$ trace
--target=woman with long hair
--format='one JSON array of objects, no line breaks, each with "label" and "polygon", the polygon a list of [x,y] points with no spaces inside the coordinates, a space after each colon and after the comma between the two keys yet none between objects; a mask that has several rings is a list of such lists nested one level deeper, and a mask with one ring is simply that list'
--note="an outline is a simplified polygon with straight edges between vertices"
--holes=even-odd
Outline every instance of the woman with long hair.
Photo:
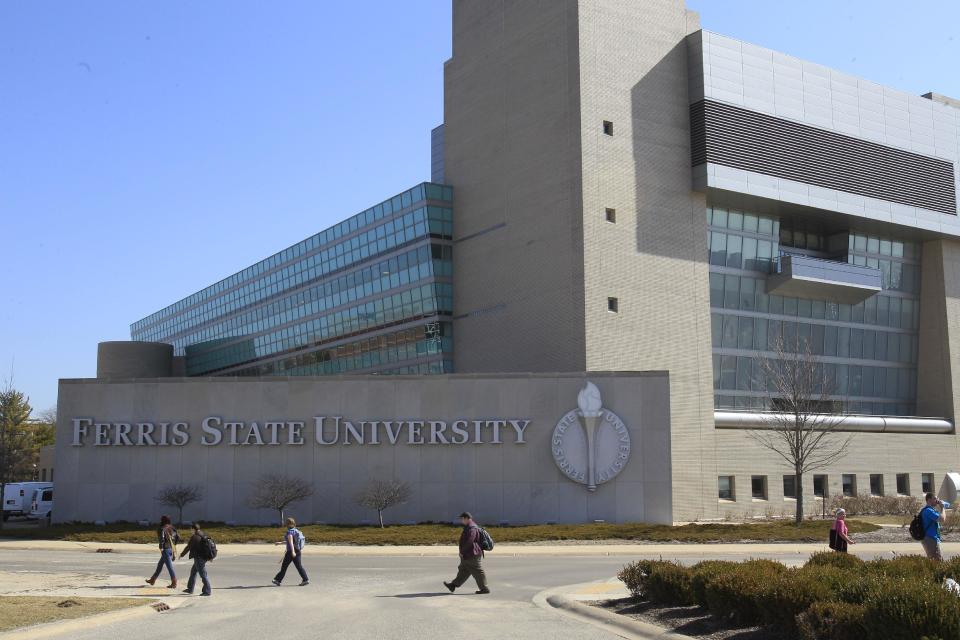
[{"label": "woman with long hair", "polygon": [[153,576],[145,581],[152,586],[165,566],[171,578],[171,583],[167,588],[173,589],[177,587],[177,580],[173,564],[174,559],[176,555],[176,544],[181,540],[175,528],[174,528],[168,515],[161,515],[160,527],[157,531],[158,543],[161,555],[156,567]]}]

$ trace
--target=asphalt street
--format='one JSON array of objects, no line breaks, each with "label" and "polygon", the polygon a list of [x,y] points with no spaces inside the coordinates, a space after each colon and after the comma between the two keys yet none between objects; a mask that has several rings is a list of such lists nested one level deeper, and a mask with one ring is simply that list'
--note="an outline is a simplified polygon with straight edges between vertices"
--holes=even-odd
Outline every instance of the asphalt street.
[{"label": "asphalt street", "polygon": [[[514,557],[489,554],[485,564],[493,594],[475,595],[472,580],[454,594],[449,594],[441,582],[455,576],[457,558],[453,547],[450,558],[426,557],[304,557],[311,584],[302,588],[292,565],[281,588],[269,583],[278,568],[279,555],[222,556],[210,564],[213,598],[176,594],[190,602],[167,613],[68,633],[62,636],[80,640],[199,638],[264,639],[275,637],[341,639],[380,638],[423,639],[458,637],[481,638],[528,638],[601,639],[618,637],[534,605],[531,598],[545,588],[610,578],[630,557]],[[156,564],[154,554],[98,554],[90,552],[65,552],[1,551],[0,565],[6,572],[32,571],[123,576],[128,578],[95,587],[107,595],[140,586]],[[185,560],[175,565],[183,587],[191,564]]]},{"label": "asphalt street", "polygon": [[[610,640],[618,635],[532,604],[534,596],[547,588],[611,579],[624,563],[643,557],[658,557],[665,552],[687,564],[709,557],[717,559],[774,558],[789,564],[802,564],[815,545],[677,545],[654,548],[638,545],[633,549],[617,548],[617,552],[601,556],[598,548],[566,549],[556,555],[533,555],[503,546],[488,555],[485,562],[492,595],[475,595],[473,580],[451,595],[441,583],[454,577],[457,562],[456,547],[451,546],[447,556],[436,556],[444,551],[433,547],[430,555],[372,555],[358,551],[356,555],[304,555],[304,564],[312,582],[303,588],[292,566],[282,587],[270,584],[281,557],[281,548],[223,554],[209,566],[214,591],[212,598],[182,595],[191,562],[179,561],[176,566],[181,583],[175,595],[165,588],[165,572],[152,589],[142,581],[152,573],[158,555],[140,550],[99,554],[93,546],[85,550],[28,550],[0,549],[0,577],[10,584],[0,584],[0,594],[19,591],[13,581],[57,584],[49,593],[64,594],[74,576],[81,590],[77,595],[138,595],[185,600],[183,605],[164,613],[66,631],[57,637],[81,640],[167,640],[171,637],[239,640],[281,637],[285,639],[426,639],[460,637],[484,639],[527,638]],[[894,551],[879,544],[856,550],[865,558],[920,551],[911,544]],[[43,586],[25,590],[33,595],[44,595]]]}]

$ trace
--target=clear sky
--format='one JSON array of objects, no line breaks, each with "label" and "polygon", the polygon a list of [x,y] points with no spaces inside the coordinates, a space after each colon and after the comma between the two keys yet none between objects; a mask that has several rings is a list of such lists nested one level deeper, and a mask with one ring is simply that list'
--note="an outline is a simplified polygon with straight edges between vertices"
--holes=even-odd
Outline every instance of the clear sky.
[{"label": "clear sky", "polygon": [[[129,323],[429,177],[429,130],[442,120],[442,64],[450,55],[450,0],[395,0],[137,3],[104,0],[95,2],[0,2],[0,233],[4,295],[0,299],[0,381],[10,376],[40,410],[55,404],[58,377],[94,377],[97,341],[129,338]],[[960,98],[960,2],[687,0],[707,28],[918,94],[932,90]]]}]

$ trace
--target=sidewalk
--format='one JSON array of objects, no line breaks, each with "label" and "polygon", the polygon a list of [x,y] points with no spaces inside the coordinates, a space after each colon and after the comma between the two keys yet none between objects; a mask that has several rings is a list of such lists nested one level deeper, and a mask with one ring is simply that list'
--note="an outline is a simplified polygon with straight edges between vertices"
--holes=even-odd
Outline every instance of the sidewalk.
[{"label": "sidewalk", "polygon": [[[628,556],[638,558],[674,558],[692,560],[728,556],[748,558],[755,556],[776,555],[781,557],[786,554],[795,555],[798,562],[814,552],[827,550],[826,542],[802,544],[794,543],[651,544],[614,542],[609,544],[586,543],[582,544],[497,544],[491,556]],[[363,546],[308,544],[302,552],[306,555],[329,556],[405,556],[450,557],[458,554],[455,544],[434,546]],[[0,540],[0,551],[69,551],[94,553],[99,549],[110,549],[118,553],[156,553],[156,544],[78,542],[68,541]],[[906,542],[902,543],[865,543],[851,546],[850,553],[860,556],[916,555],[923,552],[919,543]],[[218,545],[219,554],[226,556],[255,555],[271,555],[283,553],[278,545],[258,543]],[[960,543],[943,543],[944,555],[960,555]]]}]

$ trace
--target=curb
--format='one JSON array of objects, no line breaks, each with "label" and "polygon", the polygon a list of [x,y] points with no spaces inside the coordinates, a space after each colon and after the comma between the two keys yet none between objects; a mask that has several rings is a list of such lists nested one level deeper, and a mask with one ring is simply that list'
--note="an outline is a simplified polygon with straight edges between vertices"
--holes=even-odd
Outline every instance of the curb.
[{"label": "curb", "polygon": [[62,620],[15,629],[0,633],[0,640],[39,640],[47,638],[61,636],[68,633],[92,627],[145,617],[163,612],[154,609],[155,604],[162,603],[169,607],[164,611],[171,611],[185,604],[187,600],[178,598],[171,600],[158,599],[149,604],[77,618]]},{"label": "curb", "polygon": [[652,624],[632,619],[626,616],[614,613],[568,598],[565,593],[585,585],[580,584],[545,590],[534,596],[533,601],[539,607],[557,612],[630,640],[695,640],[689,636],[673,632],[665,628]]}]

